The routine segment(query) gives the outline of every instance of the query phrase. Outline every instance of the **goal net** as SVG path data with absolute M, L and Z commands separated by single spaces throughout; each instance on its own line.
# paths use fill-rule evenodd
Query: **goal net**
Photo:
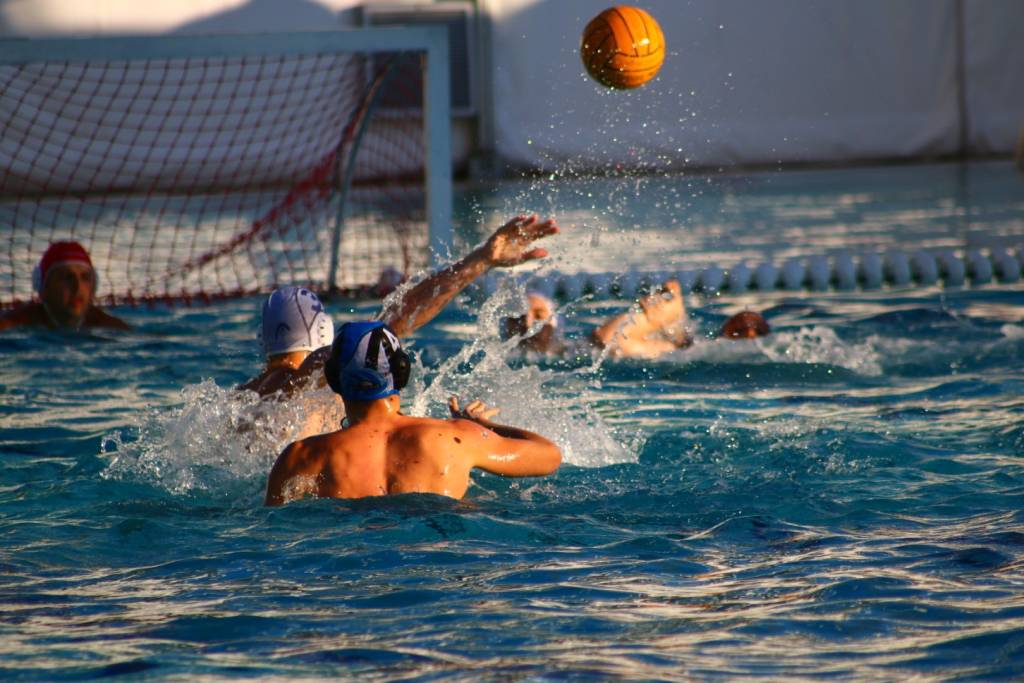
M 104 303 L 205 300 L 264 292 L 286 283 L 351 292 L 372 284 L 386 267 L 409 273 L 428 265 L 431 251 L 446 243 L 450 222 L 450 155 L 447 136 L 447 55 L 443 29 L 418 27 L 278 35 L 6 42 L 0 51 L 0 307 L 32 298 L 31 271 L 50 242 L 74 238 L 89 250 L 101 280 L 98 300 Z

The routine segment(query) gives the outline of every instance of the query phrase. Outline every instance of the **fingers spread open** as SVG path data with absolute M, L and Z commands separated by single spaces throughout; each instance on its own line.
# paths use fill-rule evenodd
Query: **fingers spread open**
M 553 220 L 548 220 L 543 222 L 535 222 L 529 225 L 524 226 L 524 230 L 530 239 L 537 239 L 554 234 L 560 231 L 557 225 Z

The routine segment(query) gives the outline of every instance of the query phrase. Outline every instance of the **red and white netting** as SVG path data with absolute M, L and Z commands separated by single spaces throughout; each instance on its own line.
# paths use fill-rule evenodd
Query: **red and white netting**
M 264 292 L 283 283 L 325 288 L 332 279 L 328 271 L 339 208 L 345 218 L 335 282 L 340 289 L 355 289 L 373 283 L 388 266 L 410 273 L 428 263 L 422 111 L 415 106 L 388 110 L 387 101 L 409 103 L 411 93 L 421 93 L 421 54 L 398 53 L 386 78 L 382 59 L 354 53 L 78 63 L 52 62 L 0 66 L 0 308 L 32 298 L 31 270 L 51 241 L 74 238 L 88 249 L 101 278 L 100 301 L 107 303 L 196 300 Z M 342 180 L 350 175 L 353 183 L 341 208 Z M 381 97 L 371 98 L 376 77 Z M 359 123 L 369 121 L 362 135 Z

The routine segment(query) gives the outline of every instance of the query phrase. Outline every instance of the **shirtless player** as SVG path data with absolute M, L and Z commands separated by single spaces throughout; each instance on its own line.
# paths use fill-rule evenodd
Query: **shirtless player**
M 543 476 L 554 472 L 561 463 L 561 452 L 553 442 L 526 430 L 497 424 L 488 419 L 496 412 L 476 400 L 461 410 L 455 398 L 450 401 L 451 420 L 407 416 L 400 412 L 399 393 L 409 379 L 410 363 L 396 335 L 381 322 L 361 322 L 342 325 L 323 369 L 329 384 L 344 400 L 348 424 L 342 429 L 291 443 L 279 456 L 269 475 L 265 504 L 273 507 L 309 495 L 325 498 L 355 498 L 406 493 L 432 493 L 461 499 L 469 486 L 471 469 L 475 468 L 510 477 Z
M 94 302 L 98 281 L 97 275 L 87 251 L 80 243 L 72 241 L 59 241 L 51 244 L 43 255 L 33 274 L 33 284 L 39 299 L 23 305 L 0 316 L 0 330 L 25 326 L 32 326 L 73 331 L 90 328 L 104 328 L 122 330 L 131 329 L 124 321 L 104 311 Z
M 689 345 L 693 342 L 686 329 L 687 318 L 680 286 L 677 280 L 669 279 L 654 292 L 642 298 L 629 310 L 611 317 L 604 324 L 593 330 L 587 340 L 592 347 L 607 349 L 611 356 L 617 358 L 638 358 L 651 359 Z M 521 337 L 518 346 L 523 350 L 555 355 L 564 354 L 569 348 L 558 333 L 558 320 L 553 302 L 542 294 L 529 292 L 526 299 L 527 309 L 523 315 L 503 319 L 502 338 Z

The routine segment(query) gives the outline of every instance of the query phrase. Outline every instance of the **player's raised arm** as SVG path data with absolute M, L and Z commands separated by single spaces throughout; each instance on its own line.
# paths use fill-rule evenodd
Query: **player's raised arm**
M 556 233 L 560 230 L 553 219 L 541 221 L 536 215 L 515 217 L 500 228 L 483 244 L 472 251 L 459 261 L 428 277 L 404 292 L 397 293 L 393 300 L 386 301 L 379 317 L 400 337 L 406 336 L 431 320 L 460 292 L 470 283 L 493 267 L 510 267 L 547 256 L 547 250 L 532 245 L 537 240 Z
M 524 429 L 494 423 L 489 418 L 497 413 L 497 409 L 489 408 L 480 401 L 473 401 L 460 410 L 457 398 L 453 397 L 449 400 L 449 409 L 454 419 L 472 421 L 475 425 L 463 430 L 464 445 L 471 451 L 472 466 L 496 474 L 512 477 L 542 476 L 550 474 L 557 470 L 561 463 L 561 452 L 557 445 L 544 437 Z
M 406 291 L 397 293 L 393 300 L 386 301 L 378 317 L 400 337 L 406 336 L 431 320 L 461 291 L 478 277 L 495 267 L 510 267 L 548 256 L 547 249 L 532 246 L 536 240 L 559 232 L 559 228 L 553 219 L 541 221 L 536 215 L 515 217 L 493 233 L 487 241 L 454 264 L 426 278 Z M 310 354 L 294 374 L 294 379 L 297 384 L 306 377 L 319 374 L 331 348 L 326 346 Z

